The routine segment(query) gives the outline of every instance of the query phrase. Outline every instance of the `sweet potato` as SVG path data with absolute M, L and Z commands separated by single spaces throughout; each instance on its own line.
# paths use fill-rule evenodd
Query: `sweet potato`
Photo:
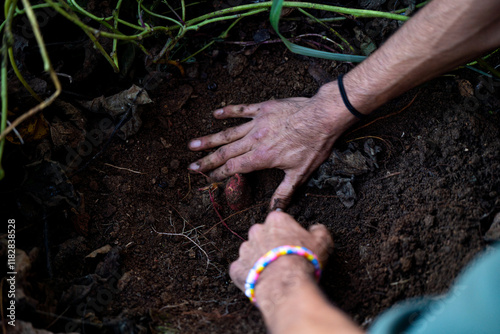
M 227 202 L 229 206 L 232 210 L 238 211 L 242 210 L 246 208 L 250 205 L 252 201 L 251 194 L 251 190 L 246 177 L 241 174 L 234 174 L 227 182 L 225 188 L 225 195 Z

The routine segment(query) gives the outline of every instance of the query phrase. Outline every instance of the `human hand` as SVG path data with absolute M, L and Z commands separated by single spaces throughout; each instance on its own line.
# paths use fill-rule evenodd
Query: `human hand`
M 310 250 L 316 254 L 321 264 L 325 263 L 333 247 L 333 241 L 330 234 L 324 225 L 319 224 L 313 225 L 307 230 L 301 226 L 289 215 L 285 213 L 276 211 L 272 211 L 267 217 L 264 224 L 254 224 L 250 229 L 248 233 L 248 241 L 242 243 L 239 250 L 239 258 L 231 264 L 229 273 L 235 284 L 239 288 L 244 292 L 244 284 L 249 271 L 258 259 L 270 250 L 276 247 L 284 245 L 302 246 Z M 283 256 L 276 261 L 277 267 L 274 263 L 270 265 L 270 269 L 266 268 L 258 281 L 264 280 L 268 277 L 277 276 L 282 276 L 284 273 L 274 269 L 279 268 L 281 263 L 286 266 L 287 270 L 291 270 L 295 271 L 296 276 L 308 276 L 313 277 L 313 266 L 307 262 L 307 260 L 298 256 L 291 255 L 289 256 Z
M 192 140 L 189 144 L 190 150 L 199 151 L 219 147 L 216 151 L 189 165 L 190 169 L 204 172 L 213 170 L 209 176 L 215 180 L 221 180 L 237 173 L 246 173 L 256 170 L 271 168 L 280 168 L 286 173 L 284 179 L 271 197 L 270 209 L 285 208 L 288 204 L 295 189 L 306 181 L 314 171 L 329 155 L 336 139 L 348 128 L 356 122 L 356 118 L 345 108 L 335 82 L 323 86 L 313 98 L 294 98 L 268 101 L 249 105 L 231 105 L 215 111 L 214 117 L 220 119 L 240 117 L 252 119 L 249 122 L 217 133 Z

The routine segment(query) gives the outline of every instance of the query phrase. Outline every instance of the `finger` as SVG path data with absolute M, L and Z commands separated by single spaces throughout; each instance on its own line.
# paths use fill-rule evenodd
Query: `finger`
M 317 224 L 309 226 L 309 232 L 312 234 L 320 248 L 320 252 L 318 254 L 320 262 L 324 263 L 333 249 L 334 243 L 330 233 L 327 229 L 325 225 L 321 224 Z
M 191 164 L 188 169 L 190 169 L 203 172 L 213 170 L 225 164 L 229 164 L 231 167 L 232 162 L 228 162 L 234 159 L 232 158 L 238 157 L 245 154 L 249 149 L 249 145 L 247 141 L 241 140 L 221 147 L 214 152 Z M 215 179 L 219 180 L 224 179 L 225 177 Z M 237 171 L 230 175 L 239 172 Z M 212 174 L 209 176 L 213 178 Z
M 251 245 L 250 241 L 246 241 L 242 243 L 239 248 L 239 255 L 240 261 L 247 258 L 254 253 L 252 245 Z
M 261 109 L 261 102 L 256 104 L 251 104 L 231 105 L 217 110 L 213 112 L 214 117 L 220 119 L 224 119 L 232 117 L 236 117 L 251 118 L 255 116 Z
M 263 226 L 262 224 L 255 224 L 251 226 L 248 233 L 248 239 L 251 240 L 258 238 L 258 235 L 261 233 Z
M 248 270 L 239 260 L 232 263 L 231 264 L 229 270 L 229 274 L 234 283 L 240 290 L 244 291 L 244 288 L 246 277 L 248 273 Z
M 189 142 L 188 146 L 190 150 L 197 151 L 208 149 L 227 144 L 238 140 L 244 137 L 251 129 L 253 125 L 249 122 L 227 129 L 218 133 L 194 139 Z
M 254 159 L 254 155 L 252 151 L 250 151 L 239 156 L 232 158 L 228 160 L 222 165 L 216 169 L 209 175 L 212 179 L 217 180 L 222 180 L 227 178 L 237 173 L 241 173 L 245 174 L 253 171 L 263 169 L 262 162 Z
M 287 173 L 283 180 L 274 193 L 271 199 L 270 206 L 271 210 L 282 209 L 283 211 L 287 207 L 291 200 L 293 193 L 300 183 L 300 179 L 296 173 Z

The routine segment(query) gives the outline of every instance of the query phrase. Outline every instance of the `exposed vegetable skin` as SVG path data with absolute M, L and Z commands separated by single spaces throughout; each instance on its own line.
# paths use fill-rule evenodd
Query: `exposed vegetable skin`
M 229 206 L 232 210 L 239 211 L 244 209 L 251 205 L 251 190 L 246 177 L 241 174 L 235 174 L 227 181 L 225 189 L 225 194 L 227 202 Z

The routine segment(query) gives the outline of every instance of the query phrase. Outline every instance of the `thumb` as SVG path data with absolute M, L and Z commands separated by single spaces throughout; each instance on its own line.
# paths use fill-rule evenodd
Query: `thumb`
M 295 174 L 289 174 L 287 173 L 283 180 L 274 193 L 271 199 L 270 206 L 271 210 L 281 209 L 283 210 L 287 207 L 291 200 L 293 193 L 298 185 L 299 181 Z
M 327 229 L 325 225 L 321 224 L 316 224 L 309 227 L 309 231 L 313 236 L 317 244 L 318 250 L 318 255 L 320 262 L 324 264 L 329 256 L 333 249 L 334 243 L 330 233 Z

